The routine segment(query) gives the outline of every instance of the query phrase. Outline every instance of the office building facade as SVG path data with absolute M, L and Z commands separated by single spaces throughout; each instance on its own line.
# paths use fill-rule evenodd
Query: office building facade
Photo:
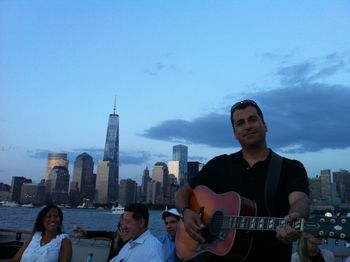
M 95 202 L 105 204 L 118 201 L 118 195 L 119 173 L 119 115 L 115 113 L 116 109 L 115 103 L 113 113 L 109 115 L 106 139 L 104 153 L 103 161 L 100 161 L 98 167 L 96 179 L 96 187 Z
M 85 152 L 76 157 L 74 164 L 72 184 L 74 188 L 78 190 L 79 194 L 79 199 L 80 205 L 83 198 L 88 199 L 92 201 L 94 198 L 95 191 L 96 177 L 93 172 L 94 165 L 93 158 Z
M 181 145 L 177 145 L 173 146 L 173 159 L 171 160 L 178 161 L 179 161 L 180 168 L 179 179 L 179 184 L 182 185 L 186 183 L 187 182 L 186 175 L 187 177 L 187 172 L 188 152 L 188 147 L 180 144 Z

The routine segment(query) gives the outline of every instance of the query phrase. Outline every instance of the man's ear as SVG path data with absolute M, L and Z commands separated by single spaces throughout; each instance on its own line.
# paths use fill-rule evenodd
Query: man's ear
M 146 219 L 142 218 L 138 221 L 140 221 L 140 225 L 143 227 L 147 227 L 144 225 L 146 225 L 145 222 L 145 220 Z

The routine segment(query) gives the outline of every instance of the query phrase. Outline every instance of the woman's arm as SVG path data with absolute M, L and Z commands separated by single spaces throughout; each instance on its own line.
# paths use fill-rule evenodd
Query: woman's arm
M 67 238 L 66 238 L 62 240 L 61 247 L 60 251 L 59 262 L 70 262 L 72 258 L 72 247 L 71 240 Z
M 31 240 L 32 240 L 33 234 L 32 236 L 25 240 L 22 246 L 14 257 L 13 257 L 11 261 L 15 262 L 19 262 L 20 261 L 25 250 L 28 246 Z

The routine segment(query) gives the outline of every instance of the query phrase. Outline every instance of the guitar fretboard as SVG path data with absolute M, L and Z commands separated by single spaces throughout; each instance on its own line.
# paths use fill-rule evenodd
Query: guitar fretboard
M 278 226 L 288 224 L 288 223 L 285 219 L 281 218 L 261 217 L 250 217 L 240 216 L 236 217 L 228 216 L 224 216 L 222 228 L 225 229 L 230 229 L 251 230 L 252 230 L 275 231 Z

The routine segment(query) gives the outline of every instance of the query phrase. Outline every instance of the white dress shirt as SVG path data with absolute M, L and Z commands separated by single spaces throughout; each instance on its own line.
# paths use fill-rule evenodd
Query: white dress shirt
M 126 243 L 120 251 L 118 255 L 109 262 L 135 262 L 144 261 L 161 262 L 165 261 L 161 242 L 154 236 L 152 234 L 149 230 L 147 230 L 135 240 L 131 240 Z

